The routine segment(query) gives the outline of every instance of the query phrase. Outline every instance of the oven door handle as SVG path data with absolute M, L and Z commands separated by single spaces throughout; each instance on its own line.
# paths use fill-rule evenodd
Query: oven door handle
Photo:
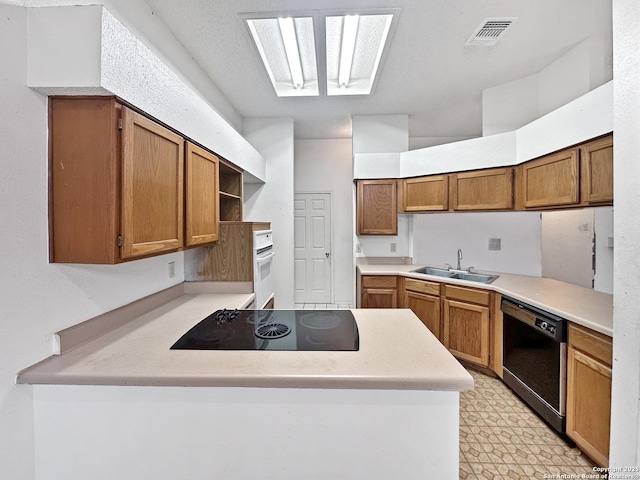
M 257 264 L 261 264 L 266 262 L 267 261 L 271 260 L 271 258 L 275 255 L 274 251 L 263 257 L 258 257 L 256 260 Z

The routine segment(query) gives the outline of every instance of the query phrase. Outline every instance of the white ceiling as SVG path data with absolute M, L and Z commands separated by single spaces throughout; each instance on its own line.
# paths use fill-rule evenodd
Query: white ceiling
M 481 90 L 536 73 L 560 57 L 573 46 L 591 36 L 603 36 L 610 53 L 612 32 L 611 0 L 144 0 L 158 18 L 163 22 L 233 105 L 241 117 L 294 117 L 296 138 L 345 138 L 351 136 L 351 115 L 409 114 L 409 137 L 473 137 L 482 135 Z M 326 97 L 277 97 L 240 13 L 310 11 L 355 13 L 380 8 L 400 8 L 373 91 L 370 96 Z M 491 47 L 465 46 L 466 40 L 486 17 L 519 17 L 496 45 Z M 39 4 L 72 2 L 30 0 L 16 1 L 4 0 L 4 3 Z

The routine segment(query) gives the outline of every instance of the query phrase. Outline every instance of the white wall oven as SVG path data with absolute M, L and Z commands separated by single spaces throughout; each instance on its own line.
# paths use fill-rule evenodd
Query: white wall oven
M 274 296 L 274 280 L 273 263 L 274 255 L 272 235 L 272 230 L 262 230 L 254 232 L 254 270 L 253 274 L 254 280 L 255 306 L 259 309 L 265 308 L 270 301 Z

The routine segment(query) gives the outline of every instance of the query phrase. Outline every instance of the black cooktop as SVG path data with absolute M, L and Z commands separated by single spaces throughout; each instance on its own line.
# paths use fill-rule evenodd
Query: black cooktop
M 359 347 L 358 329 L 352 312 L 348 310 L 218 310 L 202 320 L 181 337 L 170 349 L 212 350 L 276 350 L 307 351 L 357 351 Z

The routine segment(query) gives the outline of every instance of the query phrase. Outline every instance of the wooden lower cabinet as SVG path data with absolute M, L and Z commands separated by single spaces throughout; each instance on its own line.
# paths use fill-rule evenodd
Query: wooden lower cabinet
M 604 467 L 608 466 L 610 430 L 612 365 L 612 343 L 610 338 L 597 332 L 569 323 L 568 350 L 566 432 L 579 448 L 598 464 Z
M 449 285 L 445 285 L 443 299 L 443 342 L 452 354 L 458 358 L 483 367 L 489 367 L 490 355 L 490 293 L 485 291 Z
M 442 340 L 441 331 L 440 284 L 433 282 L 429 282 L 410 279 L 403 278 L 402 307 L 411 309 L 429 330 L 440 340 Z
M 398 276 L 362 276 L 361 281 L 361 299 L 360 308 L 397 308 L 398 304 Z

